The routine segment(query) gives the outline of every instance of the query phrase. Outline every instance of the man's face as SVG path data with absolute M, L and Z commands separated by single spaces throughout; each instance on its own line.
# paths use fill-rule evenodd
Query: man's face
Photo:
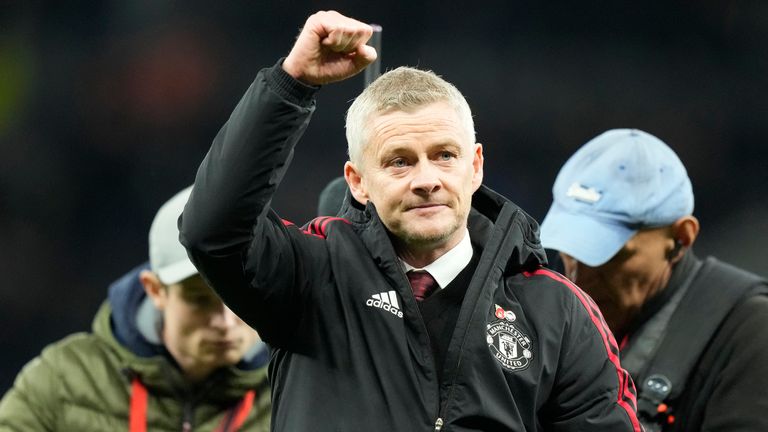
M 259 339 L 258 334 L 227 308 L 198 274 L 177 284 L 168 286 L 160 305 L 164 315 L 163 342 L 187 375 L 193 378 L 204 378 L 215 369 L 224 366 L 233 365 L 240 361 L 244 355 Z
M 584 290 L 594 299 L 612 330 L 616 333 L 623 333 L 646 301 L 666 286 L 672 267 L 669 254 L 673 241 L 669 234 L 669 227 L 641 230 L 630 239 L 619 252 L 606 263 L 597 267 L 590 267 L 564 253 L 560 252 L 565 268 L 566 276 Z
M 438 102 L 420 108 L 412 112 L 394 110 L 374 116 L 369 123 L 371 140 L 363 151 L 361 167 L 348 163 L 347 171 L 359 176 L 359 182 L 351 181 L 352 193 L 361 202 L 372 201 L 382 221 L 389 231 L 408 248 L 432 248 L 444 246 L 451 247 L 461 240 L 471 205 L 471 196 L 481 184 L 483 163 L 482 146 L 471 141 L 469 133 L 463 129 L 455 110 L 445 102 Z

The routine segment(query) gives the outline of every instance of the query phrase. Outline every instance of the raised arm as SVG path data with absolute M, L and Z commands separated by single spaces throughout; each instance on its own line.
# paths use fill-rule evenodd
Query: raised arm
M 212 147 L 199 168 L 192 193 L 180 221 L 180 238 L 200 272 L 231 308 L 241 317 L 256 327 L 267 342 L 273 335 L 271 329 L 286 328 L 279 325 L 280 312 L 295 303 L 303 288 L 310 284 L 306 270 L 319 247 L 313 249 L 312 239 L 302 237 L 295 227 L 285 225 L 269 208 L 272 197 L 285 172 L 296 144 L 305 129 L 314 110 L 314 95 L 319 85 L 345 79 L 359 72 L 377 57 L 375 51 L 365 45 L 372 32 L 370 26 L 334 12 L 319 12 L 309 17 L 288 57 L 280 64 L 260 72 L 214 140 Z

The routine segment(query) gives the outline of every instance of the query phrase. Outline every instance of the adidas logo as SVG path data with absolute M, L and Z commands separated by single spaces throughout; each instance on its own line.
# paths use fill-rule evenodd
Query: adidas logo
M 374 294 L 366 301 L 366 305 L 372 307 L 380 308 L 391 313 L 400 318 L 404 316 L 400 308 L 395 291 L 391 290 L 391 291 Z

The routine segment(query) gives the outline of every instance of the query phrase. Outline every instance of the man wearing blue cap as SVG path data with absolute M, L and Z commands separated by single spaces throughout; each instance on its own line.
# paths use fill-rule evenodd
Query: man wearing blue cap
M 694 200 L 691 184 L 685 168 L 675 153 L 661 140 L 643 131 L 631 129 L 615 129 L 603 133 L 583 146 L 562 167 L 553 187 L 554 201 L 542 224 L 541 239 L 544 247 L 559 251 L 568 277 L 592 296 L 620 344 L 622 362 L 638 384 L 638 410 L 644 418 L 647 430 L 682 431 L 744 431 L 767 430 L 768 389 L 768 284 L 759 277 L 711 258 L 700 260 L 690 251 L 699 231 L 699 221 L 693 216 Z

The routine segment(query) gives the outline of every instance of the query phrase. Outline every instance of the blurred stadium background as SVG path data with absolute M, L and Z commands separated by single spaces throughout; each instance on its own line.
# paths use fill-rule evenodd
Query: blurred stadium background
M 0 0 L 0 276 L 0 394 L 10 386 L 17 370 L 46 344 L 74 331 L 86 330 L 111 281 L 147 258 L 147 231 L 157 206 L 190 182 L 210 142 L 259 68 L 270 65 L 287 53 L 300 26 L 312 11 L 331 8 L 383 27 L 383 69 L 410 64 L 437 71 L 464 92 L 474 110 L 479 141 L 485 144 L 486 184 L 510 197 L 540 220 L 549 206 L 551 185 L 561 164 L 578 146 L 607 128 L 637 127 L 657 135 L 675 149 L 689 169 L 697 198 L 696 213 L 704 228 L 696 251 L 715 254 L 765 275 L 768 204 L 768 1 L 567 2 L 512 1 L 471 2 L 405 1 L 177 1 L 156 0 L 41 2 Z M 341 174 L 345 155 L 343 115 L 351 100 L 364 86 L 361 77 L 322 89 L 315 117 L 273 205 L 283 217 L 301 223 L 313 217 L 318 193 L 327 182 Z

